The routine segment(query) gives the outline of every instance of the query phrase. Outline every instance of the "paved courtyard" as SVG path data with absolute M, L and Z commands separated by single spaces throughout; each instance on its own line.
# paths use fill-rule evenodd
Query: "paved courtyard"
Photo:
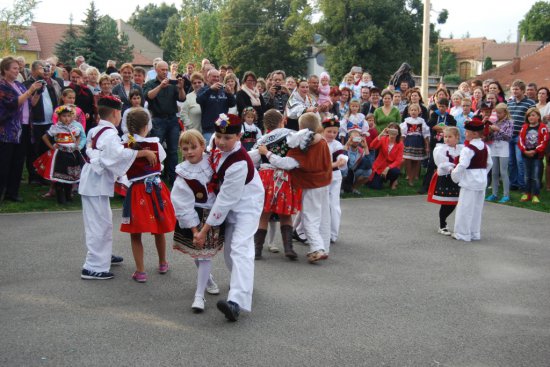
M 227 293 L 228 275 L 221 255 L 215 259 L 213 273 L 222 291 L 221 296 L 207 296 L 206 312 L 198 315 L 191 313 L 196 273 L 192 259 L 169 250 L 170 272 L 164 276 L 155 272 L 156 258 L 152 238 L 145 235 L 148 284 L 137 284 L 129 278 L 134 268 L 128 236 L 115 230 L 115 253 L 125 256 L 125 264 L 114 269 L 115 279 L 107 281 L 82 281 L 79 276 L 85 252 L 81 212 L 0 215 L 0 262 L 0 366 L 489 366 L 550 366 L 550 214 L 492 204 L 485 205 L 482 240 L 470 245 L 436 234 L 438 206 L 426 203 L 423 197 L 343 200 L 342 238 L 332 248 L 330 259 L 319 265 L 309 265 L 305 259 L 306 246 L 295 245 L 300 255 L 299 262 L 289 262 L 279 254 L 266 254 L 265 260 L 256 262 L 256 270 L 253 312 L 242 316 L 238 323 L 228 323 L 215 308 L 215 302 Z M 114 211 L 115 229 L 120 223 L 121 211 Z

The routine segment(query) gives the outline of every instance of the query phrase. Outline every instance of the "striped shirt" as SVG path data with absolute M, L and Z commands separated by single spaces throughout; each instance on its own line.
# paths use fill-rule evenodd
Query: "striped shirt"
M 522 127 L 525 122 L 526 113 L 528 109 L 535 106 L 535 102 L 532 100 L 524 96 L 522 100 L 518 101 L 514 98 L 511 98 L 508 102 L 508 109 L 512 118 L 513 122 L 513 136 L 517 136 L 519 133 Z

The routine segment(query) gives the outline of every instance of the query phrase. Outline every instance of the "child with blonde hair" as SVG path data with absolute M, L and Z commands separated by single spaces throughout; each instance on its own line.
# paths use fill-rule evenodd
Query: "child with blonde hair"
M 368 135 L 369 126 L 365 119 L 365 115 L 360 112 L 361 106 L 361 102 L 357 99 L 353 98 L 349 103 L 349 110 L 345 114 L 340 125 L 339 134 L 340 140 L 342 144 L 346 141 L 348 136 L 348 132 L 352 130 L 360 130 L 363 135 Z
M 417 179 L 420 173 L 420 163 L 426 158 L 429 153 L 430 149 L 429 145 L 430 131 L 428 126 L 422 117 L 419 117 L 421 109 L 419 104 L 413 103 L 408 106 L 409 117 L 405 118 L 404 122 L 400 124 L 401 133 L 404 138 L 404 149 L 403 158 L 405 161 L 408 183 L 412 187 L 415 179 Z
M 444 130 L 444 143 L 437 144 L 434 150 L 434 159 L 437 169 L 430 183 L 427 200 L 433 203 L 440 204 L 439 217 L 440 224 L 439 225 L 438 233 L 448 236 L 452 234 L 447 227 L 447 219 L 454 210 L 457 204 L 460 190 L 459 186 L 452 180 L 450 173 L 457 164 L 463 145 L 459 144 L 460 134 L 458 127 L 446 127 Z
M 197 284 L 193 302 L 191 307 L 195 313 L 203 312 L 205 305 L 204 293 L 219 294 L 219 289 L 211 274 L 212 264 L 211 260 L 223 246 L 225 225 L 214 226 L 209 230 L 204 246 L 197 246 L 193 241 L 193 237 L 203 226 L 209 214 L 215 200 L 215 195 L 213 191 L 208 189 L 208 183 L 212 176 L 213 172 L 208 159 L 208 154 L 204 153 L 206 144 L 204 137 L 198 130 L 191 129 L 180 134 L 179 145 L 185 161 L 176 166 L 176 178 L 171 194 L 171 199 L 173 203 L 177 220 L 177 224 L 175 228 L 173 248 L 183 253 L 187 254 L 193 258 L 197 267 Z
M 485 199 L 488 201 L 494 201 L 498 199 L 499 181 L 502 180 L 503 186 L 503 195 L 499 203 L 505 203 L 510 201 L 510 185 L 508 173 L 509 155 L 509 141 L 511 140 L 513 132 L 513 121 L 505 103 L 500 103 L 495 108 L 497 118 L 496 122 L 489 125 L 489 129 L 490 133 L 487 140 L 491 150 L 491 157 L 493 162 L 492 175 L 492 194 Z
M 256 112 L 252 106 L 248 106 L 243 109 L 242 115 L 243 125 L 242 129 L 241 142 L 244 147 L 247 151 L 251 150 L 256 143 L 258 139 L 262 138 L 262 133 L 257 124 L 257 116 Z

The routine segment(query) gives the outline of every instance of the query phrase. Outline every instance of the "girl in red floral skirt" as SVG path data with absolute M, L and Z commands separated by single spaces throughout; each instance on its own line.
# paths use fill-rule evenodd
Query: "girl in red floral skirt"
M 268 223 L 272 213 L 278 214 L 280 221 L 280 227 L 284 249 L 285 256 L 293 260 L 297 258 L 292 246 L 292 215 L 301 209 L 301 190 L 292 186 L 291 178 L 287 171 L 275 168 L 268 161 L 262 161 L 260 167 L 259 174 L 265 189 L 265 196 L 263 212 L 260 219 L 259 227 L 255 235 L 255 259 L 261 259 L 263 247 L 267 231 Z M 265 113 L 263 123 L 268 133 L 258 140 L 257 145 L 265 145 L 269 151 L 282 157 L 284 157 L 289 148 L 286 142 L 286 137 L 292 131 L 283 127 L 283 115 L 275 109 L 271 109 Z
M 168 271 L 168 264 L 166 260 L 166 248 L 165 233 L 173 232 L 176 222 L 174 210 L 170 198 L 170 192 L 160 179 L 162 168 L 161 163 L 167 156 L 157 137 L 146 137 L 149 131 L 149 114 L 142 108 L 136 108 L 128 113 L 127 120 L 128 134 L 125 146 L 137 150 L 153 150 L 158 156 L 157 164 L 153 166 L 149 165 L 147 160 L 140 158 L 136 160 L 127 172 L 127 177 L 131 184 L 126 195 L 123 206 L 123 218 L 120 231 L 130 233 L 133 256 L 136 263 L 136 270 L 131 277 L 136 281 L 142 283 L 147 282 L 147 275 L 144 268 L 143 249 L 141 233 L 151 232 L 154 236 L 159 259 L 159 273 L 164 274 Z

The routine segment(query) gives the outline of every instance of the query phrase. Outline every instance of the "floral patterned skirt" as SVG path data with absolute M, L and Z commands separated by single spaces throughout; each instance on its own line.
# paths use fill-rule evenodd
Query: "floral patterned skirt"
M 265 189 L 264 212 L 269 212 L 281 215 L 292 215 L 301 210 L 302 194 L 302 189 L 292 187 L 291 178 L 287 171 L 276 169 L 263 169 L 258 172 Z
M 173 249 L 189 255 L 193 258 L 198 259 L 205 259 L 213 257 L 216 253 L 222 249 L 224 243 L 225 225 L 224 223 L 219 226 L 211 227 L 207 234 L 205 243 L 203 248 L 196 247 L 193 243 L 193 233 L 190 228 L 180 228 L 179 221 L 176 225 L 174 232 L 174 236 Z M 199 226 L 199 230 L 205 222 L 211 210 L 197 207 L 195 208 L 201 223 Z

